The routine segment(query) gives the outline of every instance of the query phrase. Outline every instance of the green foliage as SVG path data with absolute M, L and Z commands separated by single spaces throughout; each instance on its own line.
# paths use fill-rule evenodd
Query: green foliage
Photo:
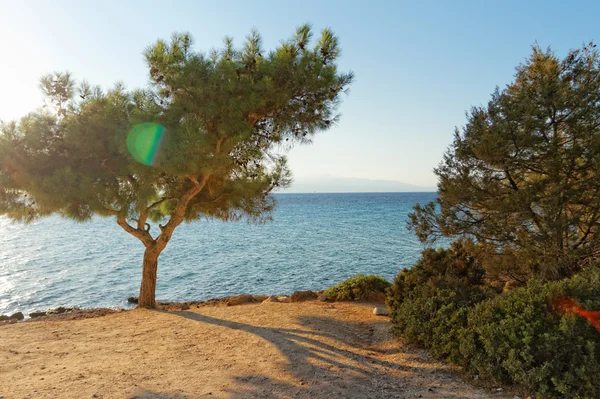
M 497 267 L 510 267 L 506 275 L 512 274 L 522 281 L 534 276 L 550 279 L 559 279 L 577 273 L 583 264 L 594 260 L 600 249 L 600 198 L 597 194 L 600 189 L 600 104 L 597 99 L 600 88 L 600 55 L 592 43 L 579 50 L 572 51 L 562 60 L 549 50 L 534 47 L 530 58 L 517 68 L 515 81 L 502 90 L 497 89 L 486 106 L 473 108 L 468 115 L 468 121 L 462 131 L 456 130 L 454 141 L 435 172 L 438 177 L 438 202 L 415 206 L 410 223 L 422 241 L 430 242 L 440 237 L 472 237 L 489 249 L 488 262 L 498 261 Z
M 392 287 L 388 292 L 388 305 L 391 311 L 391 319 L 396 331 L 410 341 L 424 345 L 435 357 L 448 357 L 460 364 L 458 333 L 462 327 L 466 326 L 468 310 L 475 304 L 494 294 L 492 290 L 483 284 L 484 271 L 476 258 L 469 254 L 473 244 L 466 242 L 456 242 L 448 249 L 428 249 L 423 252 L 422 257 L 415 266 L 401 271 L 395 279 Z
M 392 285 L 387 280 L 382 277 L 374 275 L 367 275 L 359 274 L 348 279 L 334 286 L 327 289 L 324 293 L 329 300 L 342 301 L 367 300 L 370 293 L 375 292 L 385 293 L 386 289 Z
M 340 52 L 337 38 L 329 29 L 311 46 L 311 28 L 306 25 L 299 28 L 293 37 L 268 53 L 262 47 L 260 35 L 253 30 L 240 50 L 234 47 L 232 39 L 226 39 L 223 48 L 207 55 L 192 50 L 193 39 L 187 34 L 174 34 L 169 42 L 160 40 L 144 51 L 152 84 L 147 90 L 127 91 L 120 83 L 107 93 L 84 82 L 76 86 L 68 73 L 49 75 L 42 79 L 40 86 L 48 99 L 46 106 L 15 122 L 0 124 L 0 214 L 25 222 L 54 213 L 80 221 L 90 220 L 93 215 L 112 216 L 125 231 L 139 239 L 147 248 L 149 266 L 169 242 L 175 228 L 183 222 L 205 217 L 232 221 L 244 218 L 258 222 L 268 220 L 275 205 L 271 191 L 290 184 L 291 176 L 284 153 L 294 144 L 309 143 L 314 134 L 332 127 L 338 119 L 336 112 L 342 93 L 346 92 L 353 79 L 352 73 L 339 73 L 336 62 Z M 161 125 L 166 131 L 160 150 L 151 166 L 137 162 L 127 150 L 127 137 L 135 125 L 149 122 Z M 149 284 L 152 295 L 139 295 L 151 308 L 155 289 Z M 152 223 L 159 225 L 151 234 Z
M 185 219 L 190 220 L 205 216 L 230 220 L 246 216 L 257 219 L 267 216 L 273 207 L 273 198 L 267 195 L 275 188 L 289 184 L 290 176 L 285 157 L 279 155 L 282 144 L 306 143 L 315 132 L 327 129 L 337 121 L 335 111 L 341 94 L 352 81 L 352 74 L 339 74 L 335 62 L 340 51 L 335 36 L 327 29 L 313 48 L 309 47 L 311 31 L 309 26 L 302 26 L 294 37 L 267 54 L 256 31 L 251 33 L 242 49 L 235 49 L 231 40 L 226 40 L 225 48 L 208 56 L 192 51 L 192 38 L 187 34 L 174 34 L 170 42 L 159 41 L 145 51 L 152 84 L 151 89 L 128 92 L 121 84 L 106 93 L 83 82 L 77 87 L 68 73 L 45 76 L 39 85 L 48 98 L 48 106 L 27 116 L 20 121 L 2 124 L 0 138 L 0 213 L 25 222 L 54 212 L 78 220 L 88 220 L 93 214 L 116 215 L 138 221 L 150 214 L 156 220 L 169 220 L 177 206 L 184 206 Z M 166 127 L 166 140 L 154 166 L 150 167 L 135 162 L 127 151 L 126 138 L 134 125 L 144 122 L 154 122 Z M 186 202 L 186 195 L 195 189 L 198 181 L 203 188 Z M 144 221 L 137 229 L 146 229 Z M 161 206 L 151 206 L 162 199 Z
M 483 380 L 515 385 L 528 392 L 538 394 L 540 398 L 600 398 L 600 332 L 586 319 L 555 305 L 557 298 L 571 298 L 585 309 L 600 310 L 600 271 L 591 269 L 573 277 L 556 282 L 531 281 L 525 286 L 501 294 L 485 285 L 483 269 L 478 259 L 472 256 L 474 246 L 468 242 L 455 242 L 449 250 L 425 250 L 421 259 L 414 267 L 400 271 L 388 293 L 388 302 L 395 331 L 411 342 L 417 343 L 428 349 L 433 356 L 449 360 L 464 367 L 468 372 L 479 375 Z
M 558 312 L 551 305 L 552 299 L 565 295 L 574 299 L 585 309 L 595 310 L 600 309 L 600 275 L 596 272 L 578 276 L 558 282 L 542 283 L 533 280 L 529 285 L 478 304 L 468 316 L 468 326 L 459 333 L 461 355 L 468 370 L 486 378 L 506 383 L 514 383 L 545 398 L 600 398 L 600 333 L 583 317 Z

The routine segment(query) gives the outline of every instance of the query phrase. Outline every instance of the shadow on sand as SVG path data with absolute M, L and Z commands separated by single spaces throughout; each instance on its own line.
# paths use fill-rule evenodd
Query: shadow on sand
M 419 368 L 378 358 L 396 351 L 382 351 L 375 348 L 378 343 L 374 341 L 373 330 L 381 322 L 363 323 L 346 322 L 327 317 L 301 317 L 298 321 L 303 328 L 278 328 L 257 326 L 219 319 L 188 311 L 183 312 L 164 312 L 169 314 L 233 330 L 240 330 L 257 336 L 274 345 L 287 361 L 280 372 L 287 377 L 282 380 L 256 374 L 232 376 L 232 384 L 219 392 L 198 396 L 167 394 L 145 391 L 133 397 L 137 399 L 174 399 L 219 398 L 240 399 L 259 398 L 272 399 L 297 398 L 391 398 L 418 397 L 419 392 L 428 392 L 428 387 L 414 381 L 408 381 L 397 375 L 401 371 L 416 373 L 429 373 L 434 365 L 429 365 L 427 360 L 419 358 Z M 426 397 L 459 397 L 451 392 L 438 388 L 438 396 L 427 395 Z

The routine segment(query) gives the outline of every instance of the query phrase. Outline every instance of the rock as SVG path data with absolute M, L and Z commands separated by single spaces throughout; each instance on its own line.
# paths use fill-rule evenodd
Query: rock
M 263 295 L 255 295 L 254 298 L 254 300 L 258 302 L 262 302 L 266 300 L 266 299 L 270 297 L 269 296 Z
M 128 303 L 132 303 L 137 304 L 138 302 L 138 297 L 129 297 L 127 300 Z
M 281 296 L 277 297 L 277 299 L 279 302 L 285 303 L 289 303 L 291 302 L 289 297 L 285 296 Z
M 36 311 L 29 313 L 30 318 L 35 318 L 39 317 L 46 316 L 47 313 L 44 311 Z
M 301 301 L 317 299 L 317 294 L 312 291 L 309 290 L 305 291 L 294 291 L 290 297 L 290 301 L 293 302 L 301 302 Z
M 0 321 L 5 321 L 10 319 L 8 315 L 0 315 Z
M 375 307 L 373 310 L 373 314 L 376 315 L 387 315 L 389 314 L 387 308 L 383 307 Z
M 48 315 L 53 314 L 61 314 L 67 312 L 67 309 L 63 307 L 59 307 L 57 308 L 51 309 L 46 312 Z
M 385 303 L 386 299 L 386 295 L 384 294 L 385 293 L 372 291 L 373 292 L 370 292 L 367 298 L 368 301 L 370 302 L 381 303 Z
M 272 303 L 279 302 L 278 298 L 275 296 L 270 296 L 261 302 L 264 303 Z
M 327 296 L 323 293 L 321 293 L 317 298 L 318 300 L 322 302 L 326 302 L 328 300 Z
M 248 294 L 243 294 L 241 295 L 233 296 L 228 298 L 226 302 L 227 307 L 228 306 L 232 306 L 244 304 L 253 302 L 254 300 L 253 296 Z
M 17 312 L 9 317 L 9 319 L 16 320 L 23 320 L 24 318 L 24 316 L 22 312 Z
M 335 308 L 335 305 L 331 304 L 330 307 L 331 308 Z

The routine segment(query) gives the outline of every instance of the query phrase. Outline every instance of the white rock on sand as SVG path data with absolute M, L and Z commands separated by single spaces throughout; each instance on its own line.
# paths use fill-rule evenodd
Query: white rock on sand
M 373 314 L 376 315 L 389 315 L 387 308 L 383 307 L 376 307 L 374 308 L 373 309 Z

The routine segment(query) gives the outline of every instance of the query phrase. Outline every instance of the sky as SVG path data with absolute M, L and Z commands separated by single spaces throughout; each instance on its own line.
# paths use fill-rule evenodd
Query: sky
M 559 55 L 599 37 L 600 2 L 516 1 L 342 1 L 330 0 L 308 1 L 132 1 L 0 0 L 0 120 L 17 119 L 43 103 L 37 84 L 41 75 L 54 71 L 69 70 L 76 77 L 107 88 L 121 80 L 129 89 L 148 85 L 148 70 L 141 53 L 144 48 L 160 38 L 168 39 L 173 32 L 188 31 L 194 36 L 198 52 L 220 46 L 225 35 L 232 36 L 240 46 L 251 28 L 256 27 L 262 35 L 265 49 L 271 49 L 292 35 L 296 26 L 309 22 L 317 32 L 328 26 L 339 36 L 342 50 L 339 66 L 341 71 L 354 71 L 356 79 L 340 108 L 341 118 L 339 125 L 317 135 L 311 145 L 294 147 L 289 154 L 290 167 L 297 179 L 313 179 L 321 176 L 398 181 L 423 187 L 435 187 L 436 180 L 433 170 L 452 141 L 455 127 L 464 126 L 466 110 L 487 103 L 496 86 L 503 87 L 511 82 L 517 65 L 526 59 L 535 43 L 545 47 L 550 46 Z

